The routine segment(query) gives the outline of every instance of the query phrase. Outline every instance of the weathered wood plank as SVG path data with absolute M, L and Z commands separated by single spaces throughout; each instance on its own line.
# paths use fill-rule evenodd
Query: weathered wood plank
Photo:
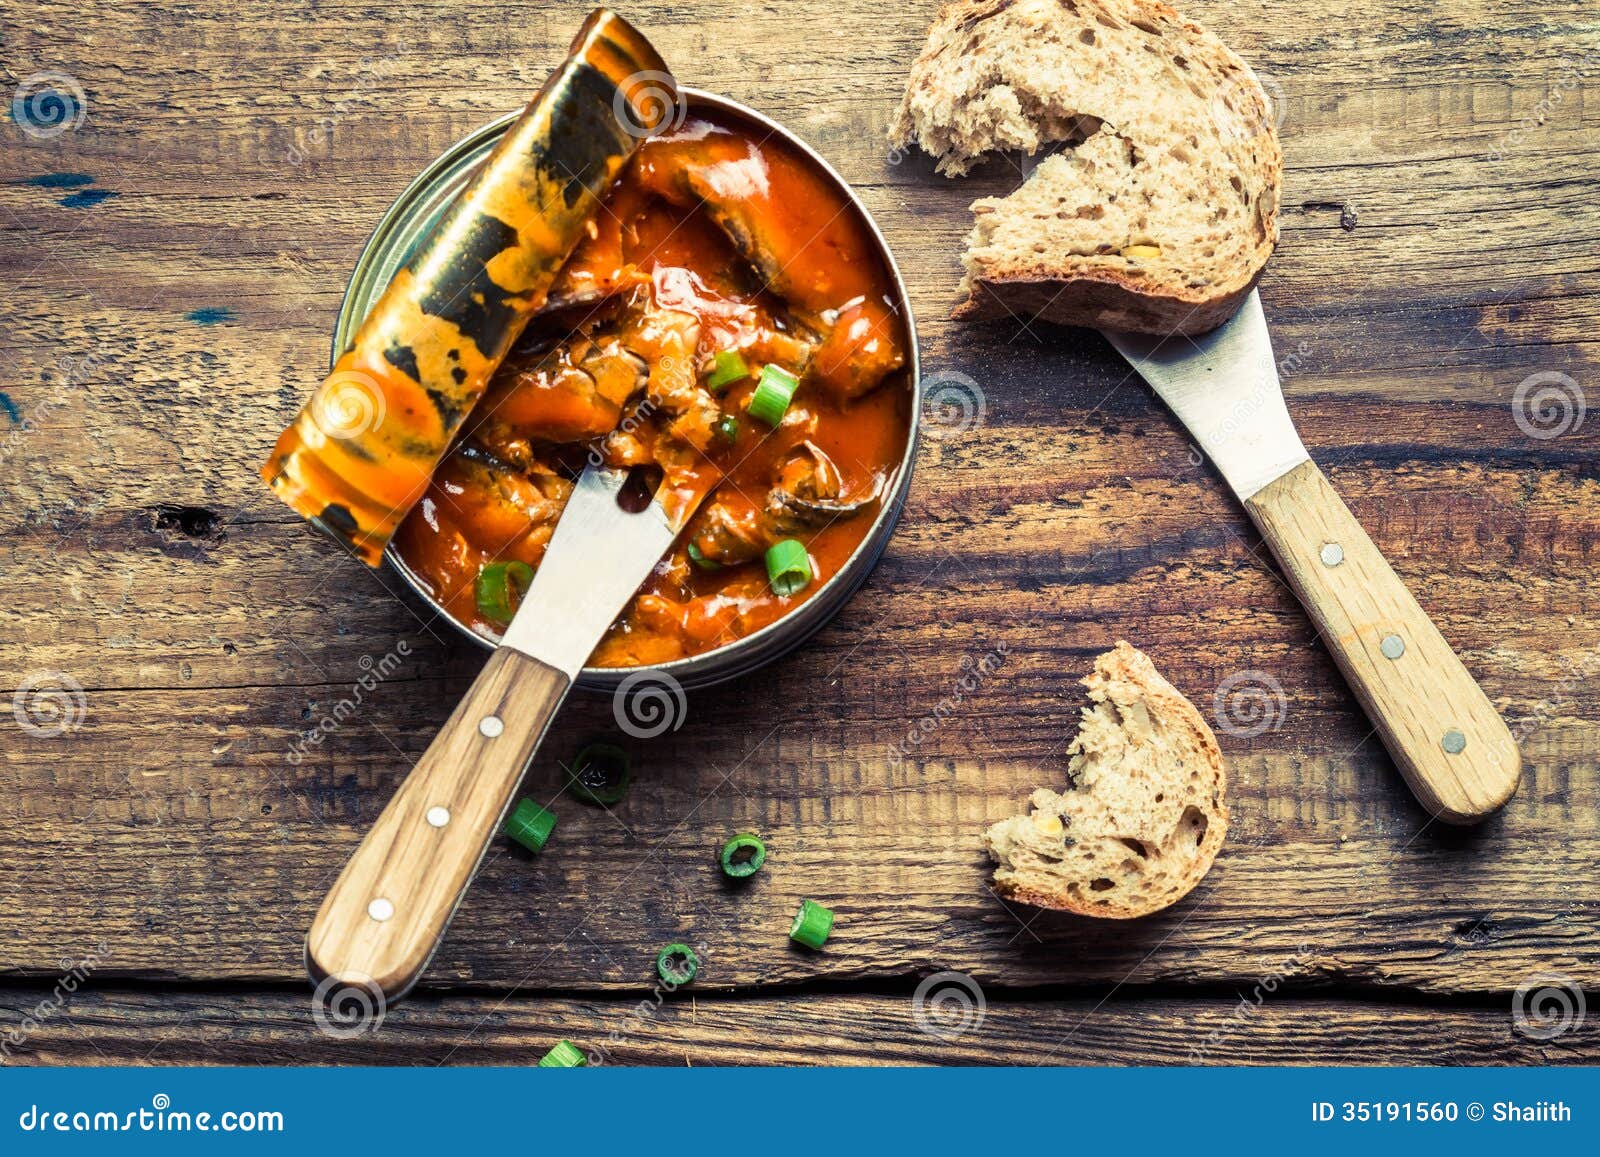
M 438 959 L 434 980 L 621 990 L 639 984 L 659 943 L 703 935 L 726 983 L 781 984 L 961 967 L 988 983 L 1247 982 L 1310 943 L 1313 978 L 1444 992 L 1503 993 L 1545 968 L 1595 983 L 1597 806 L 1600 498 L 1593 419 L 1555 439 L 1535 438 L 1515 421 L 1513 391 L 1536 371 L 1597 381 L 1600 102 L 1590 86 L 1600 21 L 1583 1 L 1189 4 L 1239 46 L 1282 97 L 1288 163 L 1284 246 L 1263 287 L 1296 418 L 1336 485 L 1526 740 L 1529 778 L 1506 814 L 1475 835 L 1423 830 L 1423 821 L 1218 478 L 1189 459 L 1186 438 L 1096 337 L 1069 331 L 949 324 L 969 200 L 1018 180 L 1004 160 L 958 184 L 890 154 L 882 134 L 934 3 L 877 11 L 797 1 L 750 16 L 732 0 L 631 9 L 689 81 L 728 92 L 796 127 L 857 183 L 901 259 L 922 326 L 927 370 L 968 374 L 984 403 L 978 425 L 930 432 L 902 528 L 878 572 L 840 618 L 780 669 L 691 698 L 684 729 L 640 749 L 641 781 L 615 817 L 567 803 L 549 856 L 495 856 Z M 299 974 L 299 941 L 324 887 L 481 658 L 307 533 L 262 491 L 254 466 L 319 374 L 342 284 L 374 220 L 415 171 L 465 131 L 520 102 L 552 63 L 588 4 L 403 5 L 238 3 L 214 15 L 117 0 L 88 22 L 39 11 L 5 30 L 7 81 L 55 68 L 80 79 L 91 117 L 78 131 L 35 144 L 6 124 L 0 159 L 0 382 L 29 428 L 0 426 L 0 690 L 54 669 L 86 687 L 82 728 L 47 740 L 0 722 L 1 966 L 34 975 L 105 937 L 107 975 L 288 981 Z M 1201 896 L 1132 930 L 1044 916 L 1028 928 L 985 892 L 975 833 L 1059 770 L 1087 659 L 1120 636 L 1144 645 L 1209 714 L 1223 678 L 1265 670 L 1285 689 L 1281 728 L 1224 738 L 1235 782 L 1235 835 Z M 411 655 L 326 742 L 293 765 L 292 744 L 403 639 Z M 771 836 L 773 865 L 742 895 L 717 885 L 709 849 L 742 826 Z M 840 935 L 823 958 L 793 955 L 781 936 L 799 895 L 838 903 Z M 554 759 L 611 722 L 608 702 L 578 702 L 527 782 L 543 798 L 560 782 Z M 1005 646 L 1005 665 L 932 729 L 919 725 L 954 693 L 962 659 Z M 55 173 L 86 173 L 99 200 L 29 181 Z M 888 749 L 915 731 L 912 757 L 897 768 Z
M 1504 992 L 1542 968 L 1594 981 L 1599 910 L 1591 890 L 1597 806 L 1587 761 L 1593 730 L 1546 729 L 1529 742 L 1530 779 L 1508 813 L 1473 835 L 1429 829 L 1384 760 L 1355 734 L 1348 759 L 1331 750 L 1235 757 L 1234 835 L 1202 891 L 1174 911 L 1127 928 L 1005 907 L 989 894 L 976 832 L 1020 803 L 1048 761 L 1045 736 L 1029 741 L 1042 756 L 921 756 L 895 770 L 844 723 L 794 721 L 751 735 L 686 727 L 666 757 L 641 752 L 641 777 L 626 803 L 609 814 L 559 798 L 557 757 L 570 754 L 596 720 L 592 709 L 567 720 L 526 787 L 562 817 L 555 839 L 538 860 L 498 844 L 430 971 L 430 982 L 529 983 L 575 989 L 636 985 L 664 942 L 703 942 L 731 984 L 778 983 L 954 967 L 1006 983 L 1239 980 L 1309 943 L 1327 977 L 1442 991 Z M 136 695 L 128 707 L 95 697 L 98 759 L 81 773 L 59 779 L 43 764 L 8 793 L 8 854 L 0 865 L 0 889 L 28 902 L 7 910 L 7 959 L 13 968 L 45 972 L 89 939 L 107 942 L 102 969 L 109 974 L 290 980 L 301 975 L 300 943 L 321 895 L 402 771 L 389 742 L 420 752 L 428 727 L 354 723 L 330 737 L 324 756 L 293 768 L 258 749 L 265 735 L 289 742 L 288 729 L 249 706 L 217 706 L 210 692 L 184 696 L 187 708 L 152 728 Z M 743 891 L 721 886 L 713 851 L 729 832 L 759 829 L 773 852 L 767 868 Z M 839 909 L 839 926 L 823 957 L 793 953 L 784 938 L 795 903 L 806 894 Z M 172 755 L 120 755 L 139 733 Z M 974 748 L 988 748 L 976 709 L 961 721 Z M 939 730 L 938 745 L 964 745 Z
M 1590 1023 L 1543 1041 L 1516 1030 L 1509 1005 L 1482 1008 L 1371 1003 L 1290 995 L 1273 983 L 1271 988 L 1187 999 L 987 999 L 981 1014 L 956 1001 L 920 1014 L 913 994 L 726 998 L 686 992 L 611 1000 L 531 999 L 479 995 L 419 996 L 387 1010 L 374 1032 L 339 1040 L 318 1029 L 308 998 L 280 992 L 146 992 L 112 989 L 80 991 L 13 1050 L 8 1063 L 37 1065 L 434 1064 L 532 1065 L 558 1039 L 571 1039 L 599 1063 L 630 1065 L 957 1065 L 1278 1064 L 1550 1065 L 1594 1063 L 1600 1056 L 1600 1039 Z M 39 991 L 0 988 L 0 1029 L 14 1028 L 39 1007 Z

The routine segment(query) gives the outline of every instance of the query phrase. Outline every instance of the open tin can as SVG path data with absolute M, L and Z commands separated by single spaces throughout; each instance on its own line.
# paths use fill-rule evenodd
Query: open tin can
M 669 676 L 684 688 L 704 687 L 741 676 L 789 652 L 833 618 L 874 568 L 894 531 L 910 485 L 922 403 L 919 354 L 915 324 L 903 278 L 880 230 L 847 182 L 815 151 L 778 123 L 726 97 L 686 87 L 680 89 L 690 115 L 698 111 L 740 120 L 786 142 L 836 185 L 872 236 L 894 292 L 907 339 L 910 401 L 905 451 L 884 491 L 873 525 L 849 559 L 813 596 L 776 621 L 748 635 L 701 654 L 645 667 L 584 667 L 575 685 L 593 691 L 613 691 L 635 672 L 646 671 Z M 388 209 L 365 246 L 345 292 L 334 331 L 330 364 L 350 348 L 360 325 L 398 271 L 408 262 L 420 240 L 431 232 L 517 115 L 513 112 L 474 131 L 432 162 Z M 420 599 L 463 634 L 488 650 L 498 641 L 474 631 L 449 614 L 390 545 L 385 559 Z

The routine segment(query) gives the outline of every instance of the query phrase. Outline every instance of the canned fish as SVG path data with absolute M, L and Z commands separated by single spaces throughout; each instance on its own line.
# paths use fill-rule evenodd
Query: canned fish
M 813 150 L 777 123 L 728 98 L 682 87 L 685 115 L 698 114 L 740 124 L 760 139 L 780 139 L 841 195 L 858 218 L 881 260 L 887 290 L 904 329 L 907 405 L 904 449 L 882 488 L 873 523 L 850 555 L 809 598 L 773 622 L 703 653 L 642 666 L 584 668 L 577 685 L 591 690 L 610 691 L 640 669 L 673 679 L 685 688 L 706 686 L 738 677 L 790 651 L 832 618 L 863 582 L 881 556 L 896 525 L 911 481 L 921 401 L 920 372 L 914 321 L 903 279 L 880 231 L 847 183 Z M 359 327 L 391 281 L 465 187 L 516 116 L 510 114 L 471 133 L 428 166 L 399 197 L 377 225 L 361 256 L 344 295 L 333 336 L 332 359 L 335 363 L 351 346 Z M 496 642 L 453 616 L 391 543 L 384 557 L 419 597 L 469 638 L 488 648 Z M 768 285 L 782 272 L 767 270 Z

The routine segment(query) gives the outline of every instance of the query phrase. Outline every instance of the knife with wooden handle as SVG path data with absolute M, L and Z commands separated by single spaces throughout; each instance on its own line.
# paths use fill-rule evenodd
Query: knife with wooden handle
M 1309 457 L 1288 415 L 1259 295 L 1253 290 L 1236 316 L 1218 329 L 1199 337 L 1157 337 L 1109 332 L 1105 335 L 1180 419 L 1223 475 L 1257 525 L 1416 797 L 1437 819 L 1454 824 L 1476 824 L 1504 804 L 1516 790 L 1522 758 L 1510 730 L 1438 630 Z
M 627 472 L 589 466 L 577 482 L 526 594 L 495 652 L 344 868 L 317 913 L 305 945 L 308 970 L 319 987 L 327 981 L 392 1003 L 406 993 L 425 969 L 511 803 L 518 784 L 549 723 L 602 636 L 671 545 L 699 500 L 674 492 L 669 513 L 658 496 L 641 510 L 627 501 Z

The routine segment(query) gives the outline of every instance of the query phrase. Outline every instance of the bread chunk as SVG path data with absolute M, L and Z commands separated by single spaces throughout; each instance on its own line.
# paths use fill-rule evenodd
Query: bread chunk
M 1100 656 L 1086 681 L 1091 705 L 1083 710 L 1078 733 L 1068 750 L 1071 785 L 1063 792 L 1042 788 L 1033 792 L 1031 812 L 999 821 L 989 828 L 982 841 L 996 865 L 993 887 L 1002 898 L 1083 915 L 1120 919 L 1138 917 L 1166 908 L 1190 892 L 1210 868 L 1227 832 L 1226 772 L 1215 736 L 1196 707 L 1160 675 L 1146 655 L 1121 640 L 1112 651 Z
M 963 175 L 987 152 L 1016 149 L 1031 155 L 1055 143 L 1068 146 L 1040 163 L 1015 193 L 974 202 L 975 223 L 963 256 L 965 301 L 954 310 L 955 317 L 1038 317 L 1058 323 L 1161 334 L 1206 332 L 1227 320 L 1254 286 L 1277 242 L 1282 156 L 1269 100 L 1254 72 L 1215 35 L 1153 0 L 960 0 L 942 9 L 914 66 L 890 137 L 903 147 L 916 142 L 951 176 Z

